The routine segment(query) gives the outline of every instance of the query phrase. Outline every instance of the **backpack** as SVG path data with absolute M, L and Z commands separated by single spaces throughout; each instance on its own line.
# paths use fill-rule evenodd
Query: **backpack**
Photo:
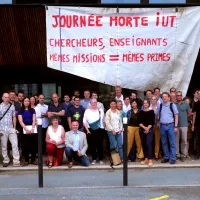
M 173 109 L 173 103 L 170 102 L 170 109 L 173 115 L 174 120 L 175 122 L 175 117 Z M 159 115 L 159 121 L 160 119 L 162 109 L 162 105 L 163 106 L 161 102 L 160 106 Z

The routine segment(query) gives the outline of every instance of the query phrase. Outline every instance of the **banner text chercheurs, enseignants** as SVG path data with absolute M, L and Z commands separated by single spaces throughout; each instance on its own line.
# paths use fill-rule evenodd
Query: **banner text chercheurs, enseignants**
M 68 39 L 60 39 L 50 38 L 49 41 L 50 46 L 55 47 L 71 48 L 84 47 L 96 47 L 100 50 L 103 50 L 105 47 L 104 43 L 103 38 L 88 38 L 72 39 L 66 38 Z M 109 38 L 109 46 L 113 47 L 114 46 L 167 46 L 168 42 L 167 43 L 167 38 L 135 38 L 134 36 L 131 38 Z

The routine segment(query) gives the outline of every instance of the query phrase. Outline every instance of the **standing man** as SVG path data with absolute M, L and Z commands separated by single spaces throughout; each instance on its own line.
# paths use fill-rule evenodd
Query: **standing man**
M 153 95 L 153 94 L 152 90 L 147 90 L 146 93 L 146 100 L 147 98 L 150 102 L 151 100 L 151 99 Z
M 176 103 L 176 93 L 175 92 L 171 92 L 170 95 L 170 102 L 172 103 Z
M 71 130 L 72 128 L 72 123 L 70 122 L 74 121 L 78 121 L 79 123 L 79 130 L 82 131 L 84 130 L 83 125 L 83 118 L 85 110 L 80 104 L 80 99 L 79 97 L 75 97 L 74 100 L 74 105 L 70 107 L 68 111 L 67 116 L 69 127 Z
M 193 92 L 193 96 L 194 96 L 192 101 L 191 104 L 191 108 L 193 108 L 195 103 L 199 100 L 198 98 L 198 94 L 199 90 L 194 90 Z
M 177 132 L 178 122 L 178 111 L 176 105 L 172 103 L 170 103 L 170 98 L 169 93 L 165 92 L 162 95 L 163 104 L 162 102 L 156 111 L 156 115 L 158 115 L 160 120 L 160 132 L 162 144 L 163 151 L 164 155 L 164 159 L 161 160 L 161 163 L 165 163 L 170 161 L 170 164 L 175 164 L 176 158 L 176 138 L 175 133 Z M 170 151 L 169 148 L 169 143 L 170 145 Z
M 177 100 L 176 105 L 179 113 L 178 116 L 178 127 L 176 135 L 176 159 L 179 159 L 184 162 L 186 159 L 188 153 L 187 146 L 187 141 L 188 123 L 188 115 L 190 115 L 191 114 L 189 105 L 185 102 L 182 99 L 182 92 L 180 91 L 179 90 L 176 94 L 176 98 Z M 181 147 L 179 150 L 179 143 L 181 139 Z
M 69 95 L 65 94 L 67 95 L 64 95 L 64 101 L 63 105 L 65 110 L 65 117 L 63 118 L 64 122 L 64 127 L 65 131 L 69 131 L 69 128 L 67 120 L 67 114 L 69 107 L 70 107 L 74 104 L 71 102 L 70 103 L 70 99 Z
M 89 90 L 85 90 L 84 93 L 84 100 L 83 98 L 80 102 L 80 105 L 85 109 L 87 109 L 91 99 L 90 96 L 90 91 Z
M 200 100 L 196 101 L 198 102 L 195 102 L 192 110 L 193 114 L 192 129 L 192 131 L 195 131 L 196 136 L 195 140 L 196 138 L 196 154 L 197 152 L 195 159 L 199 159 L 200 157 Z M 200 91 L 198 91 L 198 99 L 200 99 Z
M 136 100 L 138 104 L 138 109 L 140 110 L 143 104 L 143 101 L 139 98 L 137 96 L 137 92 L 136 91 L 132 91 L 131 94 L 130 99 L 131 103 L 133 100 Z
M 97 101 L 97 105 L 98 109 L 102 109 L 104 112 L 104 105 L 100 102 Z M 98 100 L 98 96 L 97 92 L 93 91 L 92 94 L 92 99 L 94 99 Z M 91 103 L 89 103 L 88 106 L 88 108 L 91 108 Z
M 176 93 L 176 89 L 177 88 L 173 87 L 171 88 L 170 89 L 170 93 L 173 93 L 171 92 Z
M 35 108 L 36 114 L 36 119 L 42 119 L 42 127 L 43 149 L 43 156 L 46 152 L 46 134 L 49 123 L 48 116 L 47 111 L 48 113 L 48 105 L 44 104 L 44 98 L 45 98 L 43 94 L 41 94 L 38 96 L 38 100 L 39 102 Z
M 9 140 L 12 146 L 13 162 L 13 166 L 16 167 L 20 167 L 20 157 L 18 147 L 18 141 L 16 131 L 16 118 L 15 109 L 14 105 L 10 104 L 9 94 L 8 93 L 4 93 L 2 97 L 3 102 L 0 105 L 0 131 L 3 135 L 1 137 L 1 144 L 3 159 L 3 167 L 7 167 L 9 164 L 10 160 L 8 154 L 7 148 L 8 140 Z
M 123 106 L 124 104 L 124 98 L 122 92 L 122 88 L 120 86 L 116 86 L 115 91 L 116 98 L 115 96 L 116 101 L 122 101 Z
M 19 107 L 21 108 L 23 103 L 24 97 L 24 93 L 23 92 L 19 92 L 18 95 L 18 102 L 16 103 L 20 104 Z
M 162 100 L 160 96 L 160 88 L 156 87 L 158 88 L 154 88 L 154 96 L 156 96 L 158 104 L 161 104 L 162 102 Z
M 81 98 L 80 97 L 80 91 L 79 90 L 75 90 L 74 92 L 74 96 Z
M 60 104 L 59 102 L 59 98 L 57 94 L 55 93 L 52 94 L 52 99 L 53 103 L 52 103 L 48 106 L 48 110 L 47 115 L 48 113 L 48 118 L 49 118 L 54 115 L 56 115 L 60 117 L 61 121 L 60 122 L 59 121 L 60 125 L 64 126 L 63 118 L 65 114 L 65 110 L 63 104 Z

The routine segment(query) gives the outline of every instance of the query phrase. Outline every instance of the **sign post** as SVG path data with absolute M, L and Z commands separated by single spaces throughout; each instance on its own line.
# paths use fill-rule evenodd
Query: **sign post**
M 128 169 L 127 165 L 128 161 L 127 152 L 127 117 L 124 117 L 123 120 L 123 129 L 124 127 L 123 134 L 123 162 L 124 160 L 123 165 L 123 186 L 127 186 L 128 184 Z
M 42 147 L 43 149 L 42 144 L 42 119 L 38 119 L 37 121 L 38 129 L 38 172 L 39 184 L 39 188 L 43 188 L 43 164 L 42 151 Z

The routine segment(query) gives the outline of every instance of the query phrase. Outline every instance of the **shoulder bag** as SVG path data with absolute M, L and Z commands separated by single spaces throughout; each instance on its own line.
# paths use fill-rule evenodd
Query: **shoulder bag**
M 0 117 L 0 120 L 2 120 L 9 110 L 12 105 L 13 104 L 10 104 L 6 111 L 4 113 L 2 117 Z

